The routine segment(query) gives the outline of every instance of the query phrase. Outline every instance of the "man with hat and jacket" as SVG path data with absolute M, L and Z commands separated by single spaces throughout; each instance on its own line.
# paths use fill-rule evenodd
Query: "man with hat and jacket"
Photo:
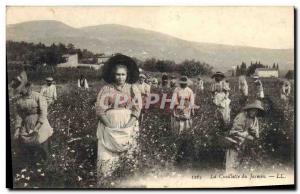
M 243 108 L 243 111 L 236 116 L 233 122 L 233 126 L 229 132 L 229 136 L 225 138 L 231 145 L 226 153 L 226 172 L 234 171 L 238 169 L 240 164 L 242 160 L 242 154 L 245 154 L 245 145 L 251 145 L 259 136 L 259 122 L 257 118 L 258 116 L 262 116 L 264 112 L 264 109 L 260 100 L 255 100 L 254 102 L 247 105 Z
M 51 77 L 47 77 L 46 80 L 47 84 L 43 86 L 42 87 L 40 93 L 47 101 L 48 106 L 49 106 L 54 103 L 57 99 L 56 87 L 53 83 L 53 78 Z

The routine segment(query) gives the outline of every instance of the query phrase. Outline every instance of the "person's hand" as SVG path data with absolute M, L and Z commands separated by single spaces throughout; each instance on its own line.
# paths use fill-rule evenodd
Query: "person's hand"
M 34 132 L 38 132 L 40 128 L 42 125 L 42 123 L 40 122 L 38 122 L 33 130 Z

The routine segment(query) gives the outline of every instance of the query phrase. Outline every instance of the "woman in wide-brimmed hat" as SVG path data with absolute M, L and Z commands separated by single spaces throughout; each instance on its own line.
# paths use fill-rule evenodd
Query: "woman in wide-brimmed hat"
M 57 99 L 57 97 L 56 86 L 53 84 L 54 80 L 52 77 L 47 77 L 46 80 L 46 85 L 42 86 L 40 93 L 46 100 L 48 105 L 49 106 L 54 103 Z
M 48 121 L 47 116 L 47 102 L 43 96 L 36 92 L 32 91 L 31 83 L 28 82 L 20 88 L 20 95 L 17 100 L 16 105 L 16 110 L 15 128 L 14 139 L 18 141 L 21 146 L 25 159 L 33 160 L 29 155 L 33 155 L 36 150 L 42 150 L 42 156 L 45 161 L 48 157 L 48 137 L 52 136 L 53 130 Z
M 97 131 L 98 145 L 98 152 L 97 173 L 99 178 L 110 176 L 118 166 L 118 162 L 122 153 L 127 153 L 129 158 L 132 150 L 136 149 L 136 138 L 139 128 L 138 119 L 139 119 L 142 106 L 141 94 L 139 90 L 134 84 L 138 81 L 139 75 L 139 70 L 134 60 L 127 56 L 119 54 L 111 57 L 103 67 L 103 78 L 107 84 L 103 86 L 98 95 L 96 105 L 96 113 L 99 119 Z
M 226 171 L 236 170 L 239 166 L 241 158 L 241 156 L 244 152 L 245 142 L 249 143 L 254 141 L 255 139 L 259 138 L 259 122 L 257 118 L 259 116 L 263 116 L 265 111 L 260 100 L 256 100 L 253 102 L 248 104 L 243 108 L 241 113 L 238 114 L 234 120 L 233 125 L 229 133 L 229 137 L 226 137 L 228 141 L 232 142 L 233 146 L 228 149 L 226 153 Z

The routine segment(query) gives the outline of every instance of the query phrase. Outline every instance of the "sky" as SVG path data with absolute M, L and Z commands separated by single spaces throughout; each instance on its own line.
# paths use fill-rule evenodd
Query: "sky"
M 80 27 L 104 24 L 118 24 L 151 30 L 163 33 L 186 40 L 192 41 L 232 45 L 260 47 L 264 48 L 281 49 L 294 48 L 294 7 L 194 7 L 131 7 L 127 6 L 119 7 L 60 7 L 20 7 L 7 7 L 6 14 L 6 24 L 12 24 L 35 20 L 57 20 L 73 27 Z

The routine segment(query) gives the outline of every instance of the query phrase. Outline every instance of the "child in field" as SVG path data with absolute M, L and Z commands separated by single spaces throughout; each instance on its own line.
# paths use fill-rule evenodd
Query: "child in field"
M 256 98 L 262 100 L 264 97 L 264 92 L 263 85 L 261 81 L 258 76 L 253 76 L 255 85 L 255 90 Z
M 57 99 L 56 87 L 53 83 L 53 81 L 54 81 L 52 77 L 47 77 L 46 80 L 47 84 L 43 86 L 42 87 L 40 93 L 47 101 L 48 106 L 49 106 L 54 103 Z
M 219 118 L 218 114 L 221 114 L 222 116 L 222 120 L 225 125 L 228 125 L 230 121 L 230 104 L 231 100 L 229 98 L 229 93 L 230 89 L 229 87 L 229 83 L 226 83 L 224 80 L 225 77 L 223 73 L 219 72 L 217 72 L 211 77 L 215 79 L 215 81 L 212 85 L 211 91 L 212 93 L 213 104 L 215 105 L 216 111 L 216 118 Z
M 78 88 L 87 89 L 85 90 L 89 89 L 89 86 L 86 78 L 84 78 L 83 74 L 82 76 L 81 74 L 80 79 L 78 79 L 78 85 L 77 83 L 78 87 Z

